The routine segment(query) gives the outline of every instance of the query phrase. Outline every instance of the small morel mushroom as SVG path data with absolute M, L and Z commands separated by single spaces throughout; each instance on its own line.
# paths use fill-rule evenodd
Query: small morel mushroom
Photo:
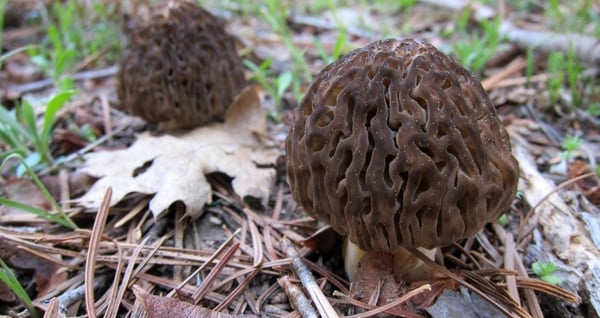
M 473 235 L 508 209 L 515 195 L 519 173 L 518 164 L 510 152 L 509 138 L 489 98 L 479 82 L 464 68 L 431 45 L 409 40 L 388 39 L 376 42 L 351 52 L 323 69 L 316 77 L 295 113 L 286 141 L 288 175 L 293 197 L 312 217 L 327 223 L 363 251 L 397 253 L 406 247 L 433 249 Z
M 117 77 L 119 81 L 117 91 L 119 99 L 129 113 L 142 117 L 150 123 L 160 123 L 165 129 L 184 128 L 191 128 L 217 121 L 222 121 L 227 108 L 245 84 L 243 65 L 236 51 L 233 38 L 227 34 L 221 21 L 194 3 L 185 1 L 170 1 L 152 10 L 151 18 L 137 23 L 132 27 L 129 46 L 124 51 Z

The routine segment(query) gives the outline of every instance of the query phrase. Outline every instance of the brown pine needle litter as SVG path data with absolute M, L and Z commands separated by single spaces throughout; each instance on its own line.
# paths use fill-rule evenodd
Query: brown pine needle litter
M 190 223 L 179 237 L 183 241 L 176 245 L 172 240 L 175 236 L 174 226 L 162 225 L 148 217 L 150 212 L 134 204 L 125 221 L 118 217 L 117 209 L 104 206 L 94 216 L 96 221 L 91 231 L 81 230 L 63 234 L 57 233 L 45 235 L 17 232 L 5 227 L 0 227 L 0 238 L 19 246 L 23 252 L 40 257 L 74 274 L 73 278 L 57 286 L 52 294 L 44 295 L 34 301 L 45 309 L 56 298 L 62 308 L 76 306 L 77 299 L 87 303 L 89 315 L 115 317 L 142 308 L 134 305 L 132 289 L 133 285 L 153 294 L 177 298 L 217 312 L 280 316 L 283 312 L 310 317 L 316 312 L 321 316 L 346 315 L 349 308 L 362 308 L 367 310 L 351 317 L 373 317 L 384 312 L 389 315 L 404 317 L 424 317 L 422 313 L 399 310 L 397 306 L 432 288 L 428 283 L 414 287 L 384 306 L 374 307 L 348 298 L 348 283 L 339 277 L 340 268 L 322 263 L 329 258 L 322 256 L 315 258 L 313 252 L 299 244 L 315 229 L 310 220 L 292 210 L 284 210 L 287 193 L 282 186 L 275 194 L 274 208 L 279 211 L 257 211 L 239 201 L 225 188 L 218 195 L 222 206 L 210 208 L 205 222 Z M 472 289 L 508 315 L 512 312 L 520 317 L 541 317 L 535 292 L 540 292 L 572 302 L 578 301 L 577 296 L 559 287 L 528 277 L 519 255 L 514 248 L 514 239 L 500 227 L 494 227 L 499 242 L 504 242 L 504 248 L 500 249 L 488 241 L 489 233 L 445 249 L 443 255 L 445 268 L 429 260 L 440 274 Z M 190 237 L 190 231 L 201 236 L 204 231 L 214 231 L 221 238 L 213 242 Z M 169 278 L 176 267 L 186 276 L 178 281 Z M 224 221 L 208 220 L 217 214 Z M 269 212 L 277 216 L 278 220 L 270 219 Z M 85 268 L 85 279 L 78 273 Z M 163 226 L 162 232 L 156 230 L 157 226 Z M 85 293 L 72 293 L 84 289 Z M 499 269 L 496 264 L 505 264 Z M 476 246 L 485 247 L 479 251 Z

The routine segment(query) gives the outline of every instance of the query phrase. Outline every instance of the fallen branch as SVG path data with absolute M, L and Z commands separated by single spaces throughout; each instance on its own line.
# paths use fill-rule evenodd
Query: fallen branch
M 509 21 L 503 20 L 500 26 L 500 36 L 515 44 L 520 48 L 525 50 L 531 48 L 546 54 L 557 51 L 567 54 L 571 51 L 574 53 L 578 60 L 587 64 L 600 65 L 600 40 L 595 37 L 572 33 L 561 33 L 522 29 L 517 27 Z M 462 10 L 468 7 L 472 8 L 472 17 L 478 22 L 492 18 L 498 15 L 491 7 L 472 3 L 471 1 L 463 0 L 421 0 L 422 2 L 437 6 L 455 10 Z

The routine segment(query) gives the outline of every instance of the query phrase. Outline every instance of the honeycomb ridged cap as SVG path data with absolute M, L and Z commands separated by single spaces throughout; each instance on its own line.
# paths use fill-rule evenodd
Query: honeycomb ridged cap
M 246 84 L 243 64 L 236 51 L 233 37 L 226 33 L 223 22 L 196 4 L 188 1 L 168 1 L 166 4 L 153 8 L 151 17 L 146 21 L 142 21 L 132 27 L 129 44 L 123 53 L 119 67 L 117 91 L 118 96 L 128 113 L 142 117 L 150 123 L 164 123 L 177 128 L 191 128 L 222 120 L 229 105 Z
M 408 40 L 386 39 L 351 52 L 326 67 L 317 75 L 295 113 L 286 141 L 288 175 L 293 197 L 309 215 L 328 224 L 362 249 L 393 252 L 400 246 L 432 248 L 447 245 L 459 239 L 474 235 L 488 223 L 495 220 L 510 207 L 515 195 L 519 174 L 518 164 L 510 152 L 509 138 L 489 98 L 479 82 L 459 64 L 429 44 Z

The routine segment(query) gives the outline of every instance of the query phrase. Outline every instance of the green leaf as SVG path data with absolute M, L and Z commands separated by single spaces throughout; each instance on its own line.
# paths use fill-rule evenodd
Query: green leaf
M 285 72 L 281 74 L 280 74 L 278 78 L 277 85 L 277 96 L 281 97 L 285 91 L 290 85 L 292 81 L 292 73 L 290 72 Z
M 30 140 L 34 145 L 37 150 L 41 152 L 45 152 L 45 149 L 39 149 L 44 145 L 41 145 L 40 135 L 38 131 L 36 116 L 33 105 L 26 100 L 24 100 L 19 108 L 20 112 L 20 118 L 24 123 L 30 135 Z
M 551 275 L 555 272 L 557 268 L 555 264 L 551 262 L 539 262 L 537 261 L 533 263 L 531 267 L 534 273 L 539 276 L 541 277 Z
M 32 136 L 30 134 L 19 122 L 14 111 L 10 111 L 6 110 L 3 106 L 0 106 L 0 125 L 7 127 L 3 130 L 12 141 L 14 143 L 22 143 L 22 140 L 31 140 Z
M 554 285 L 558 285 L 562 284 L 562 279 L 554 275 L 545 275 L 540 277 L 541 280 Z
M 498 222 L 499 225 L 503 226 L 507 224 L 508 222 L 508 218 L 506 214 L 504 214 L 500 216 L 497 222 Z
M 0 280 L 6 284 L 15 294 L 23 303 L 29 311 L 33 317 L 39 317 L 39 316 L 29 296 L 16 277 L 13 272 L 4 261 L 0 257 L 0 266 L 1 264 L 0 273 Z
M 19 161 L 21 165 L 25 166 L 27 172 L 44 196 L 47 199 L 62 218 L 63 221 L 66 222 L 68 227 L 74 229 L 78 227 L 63 210 L 60 206 L 52 196 L 35 173 L 26 163 L 22 156 L 18 154 L 12 154 L 5 157 L 0 166 L 0 172 L 4 167 L 11 159 L 15 159 Z
M 33 214 L 45 219 L 64 226 L 69 228 L 74 229 L 73 225 L 67 220 L 59 216 L 57 216 L 47 211 L 15 201 L 6 198 L 0 197 L 0 204 L 13 208 L 25 211 Z
M 44 116 L 44 120 L 41 135 L 44 140 L 46 140 L 49 144 L 51 135 L 51 130 L 54 124 L 56 114 L 75 93 L 75 90 L 66 90 L 58 93 L 48 102 Z

